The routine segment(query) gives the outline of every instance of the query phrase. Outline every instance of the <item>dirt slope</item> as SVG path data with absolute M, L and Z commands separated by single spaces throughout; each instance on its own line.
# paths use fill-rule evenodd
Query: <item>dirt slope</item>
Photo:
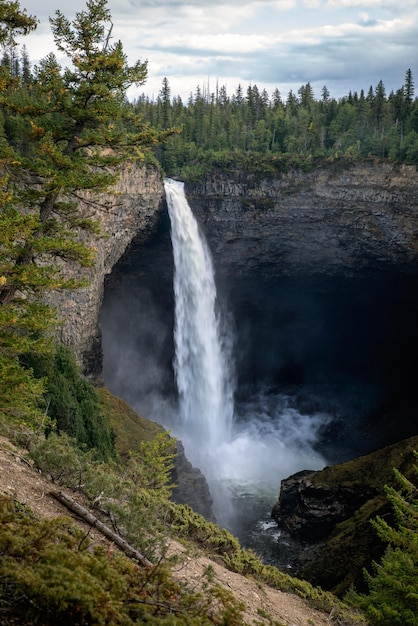
M 198 584 L 204 570 L 208 565 L 212 566 L 217 581 L 228 588 L 246 607 L 245 624 L 276 624 L 280 626 L 325 626 L 332 623 L 331 617 L 323 614 L 307 606 L 303 600 L 294 595 L 274 590 L 264 585 L 260 585 L 238 574 L 232 572 L 203 556 L 195 558 L 187 557 L 185 563 L 176 574 Z M 12 496 L 16 500 L 28 506 L 41 517 L 48 518 L 60 516 L 70 516 L 69 511 L 49 494 L 54 489 L 54 485 L 42 475 L 24 459 L 24 454 L 11 445 L 9 441 L 0 437 L 0 493 Z M 97 530 L 92 529 L 89 536 L 93 541 L 102 542 L 106 541 Z M 173 544 L 172 549 L 183 550 L 181 544 Z M 83 524 L 80 520 L 74 518 L 74 523 Z

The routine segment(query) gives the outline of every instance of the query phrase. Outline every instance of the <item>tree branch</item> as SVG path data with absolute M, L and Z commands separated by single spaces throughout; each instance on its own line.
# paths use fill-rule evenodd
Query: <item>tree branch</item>
M 71 511 L 80 517 L 89 524 L 97 529 L 106 537 L 112 541 L 120 548 L 131 558 L 133 558 L 146 568 L 152 568 L 153 564 L 144 556 L 132 546 L 124 539 L 103 523 L 85 508 L 79 504 L 72 498 L 60 490 L 59 492 L 51 492 L 51 495 L 64 505 Z

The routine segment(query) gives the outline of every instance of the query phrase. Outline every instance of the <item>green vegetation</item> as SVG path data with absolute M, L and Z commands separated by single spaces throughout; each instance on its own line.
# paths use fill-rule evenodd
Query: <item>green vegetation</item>
M 363 609 L 371 623 L 376 626 L 418 626 L 418 581 L 417 577 L 418 559 L 418 490 L 416 485 L 405 477 L 399 470 L 395 470 L 395 474 L 398 484 L 398 490 L 391 486 L 386 487 L 386 494 L 393 510 L 395 521 L 394 526 L 390 525 L 387 520 L 379 516 L 372 520 L 372 525 L 380 539 L 390 545 L 380 563 L 374 563 L 372 575 L 365 570 L 365 574 L 369 589 L 369 594 L 355 596 L 359 606 Z M 415 482 L 418 478 L 418 467 L 415 465 Z M 415 458 L 418 459 L 418 455 L 415 451 Z
M 75 440 L 78 446 L 88 449 L 94 448 L 98 457 L 104 460 L 108 458 L 115 458 L 116 454 L 115 443 L 115 436 L 109 424 L 108 419 L 104 417 L 101 407 L 97 390 L 91 382 L 83 376 L 80 368 L 76 363 L 74 356 L 70 350 L 64 346 L 57 344 L 53 353 L 44 358 L 27 356 L 26 362 L 31 364 L 34 375 L 45 381 L 44 393 L 50 424 L 58 433 L 65 433 Z
M 300 576 L 342 597 L 353 586 L 359 591 L 367 590 L 362 569 L 368 568 L 373 560 L 378 561 L 384 553 L 387 542 L 377 536 L 369 521 L 379 515 L 386 518 L 392 514 L 385 493 L 385 486 L 396 487 L 393 468 L 397 468 L 412 481 L 414 477 L 414 451 L 418 446 L 418 435 L 384 448 L 373 453 L 342 464 L 329 467 L 312 475 L 312 481 L 317 490 L 326 489 L 329 498 L 338 501 L 343 493 L 342 499 L 357 503 L 348 517 L 336 525 L 330 536 L 317 549 L 310 559 L 306 559 L 298 572 Z
M 306 600 L 312 606 L 326 613 L 332 614 L 336 620 L 343 624 L 364 624 L 361 614 L 351 609 L 348 604 L 342 602 L 333 594 L 313 586 L 307 582 L 292 577 L 273 566 L 264 564 L 258 555 L 251 550 L 243 549 L 236 538 L 227 531 L 213 523 L 207 521 L 186 505 L 175 505 L 171 503 L 168 519 L 176 535 L 192 541 L 209 554 L 221 559 L 223 564 L 229 569 L 244 576 L 250 577 L 261 583 L 282 591 L 293 593 Z
M 66 263 L 93 265 L 95 252 L 83 243 L 83 229 L 99 233 L 100 225 L 79 212 L 80 197 L 89 192 L 107 191 L 117 178 L 120 166 L 128 159 L 144 160 L 144 154 L 152 146 L 171 135 L 171 131 L 158 132 L 140 120 L 126 103 L 126 91 L 130 85 L 144 83 L 147 72 L 146 62 L 128 65 L 120 40 L 113 43 L 111 15 L 104 0 L 88 0 L 86 11 L 80 11 L 71 23 L 59 10 L 50 22 L 57 49 L 67 57 L 70 69 L 62 69 L 53 54 L 49 54 L 31 72 L 29 60 L 23 50 L 20 64 L 14 35 L 32 30 L 37 22 L 21 11 L 18 2 L 3 2 L 0 11 L 0 34 L 4 49 L 0 72 L 0 395 L 0 419 L 15 422 L 22 430 L 44 424 L 44 380 L 36 378 L 22 355 L 49 355 L 52 349 L 56 313 L 42 302 L 46 291 L 69 289 L 81 286 L 76 280 L 65 278 L 63 268 Z
M 105 387 L 97 387 L 96 392 L 99 400 L 101 412 L 102 412 L 115 435 L 116 439 L 115 443 L 117 452 L 120 457 L 124 459 L 128 456 L 131 450 L 137 450 L 141 442 L 147 442 L 152 440 L 155 436 L 164 431 L 163 427 L 156 423 L 141 417 L 123 400 L 115 396 Z
M 310 83 L 302 85 L 296 95 L 292 90 L 284 99 L 277 88 L 270 96 L 265 90 L 260 91 L 256 85 L 249 86 L 246 92 L 239 86 L 231 96 L 224 86 L 216 86 L 216 92 L 198 87 L 185 103 L 177 96 L 172 98 L 168 78 L 164 79 L 157 100 L 151 100 L 145 94 L 135 102 L 135 110 L 157 128 L 162 129 L 175 125 L 183 130 L 167 145 L 159 147 L 156 151 L 167 174 L 180 176 L 185 180 L 194 180 L 202 177 L 212 169 L 240 168 L 265 176 L 275 175 L 292 167 L 310 168 L 315 163 L 332 163 L 341 159 L 347 162 L 365 158 L 384 159 L 418 165 L 418 101 L 414 97 L 413 73 L 408 69 L 405 74 L 404 81 L 398 90 L 387 95 L 382 81 L 365 91 L 350 93 L 339 100 L 333 99 L 325 85 L 321 91 L 320 98 L 316 100 Z
M 151 570 L 143 569 L 119 553 L 90 545 L 89 538 L 64 520 L 43 522 L 9 498 L 0 498 L 0 620 L 6 624 L 140 624 L 241 625 L 242 610 L 229 593 L 215 584 L 210 567 L 199 591 L 173 579 L 166 545 L 172 532 L 189 545 L 197 545 L 233 570 L 279 589 L 292 591 L 323 610 L 329 611 L 340 624 L 362 623 L 362 618 L 331 594 L 263 564 L 255 553 L 241 548 L 236 538 L 183 505 L 170 502 L 175 442 L 159 426 L 145 422 L 104 389 L 95 389 L 78 368 L 70 351 L 55 343 L 56 312 L 44 302 L 48 291 L 76 289 L 83 283 L 66 278 L 65 266 L 92 266 L 95 251 L 86 246 L 83 234 L 86 229 L 100 236 L 100 225 L 79 211 L 80 198 L 110 190 L 126 160 L 161 163 L 166 173 L 196 180 L 212 169 L 244 169 L 256 176 L 274 176 L 292 167 L 308 169 L 318 162 L 333 163 L 371 157 L 418 165 L 418 106 L 409 69 L 403 87 L 386 97 L 383 84 L 335 102 L 324 87 L 321 100 L 315 101 L 309 83 L 283 101 L 276 90 L 271 99 L 252 85 L 244 96 L 240 87 L 231 98 L 223 87 L 210 95 L 198 89 L 186 105 L 171 96 L 167 78 L 156 103 L 143 97 L 131 105 L 125 98 L 128 87 L 146 81 L 147 63 L 128 65 L 121 42 L 112 39 L 112 21 L 105 0 L 89 0 L 71 23 L 59 10 L 50 21 L 57 49 L 67 57 L 69 68 L 62 69 L 52 53 L 32 68 L 24 46 L 19 53 L 15 35 L 30 34 L 38 21 L 20 8 L 19 2 L 6 0 L 0 4 L 0 43 L 4 50 L 0 65 L 0 431 L 26 446 L 36 467 L 56 484 L 75 490 L 155 565 Z M 388 487 L 388 496 L 395 509 L 399 529 L 395 530 L 379 517 L 375 523 L 380 538 L 393 546 L 368 579 L 371 594 L 354 598 L 376 624 L 416 624 L 412 612 L 417 608 L 413 572 L 416 562 L 416 494 L 412 484 L 398 472 L 405 496 Z
M 86 498 L 95 514 L 109 523 L 155 566 L 151 571 L 140 570 L 115 553 L 91 547 L 87 534 L 71 529 L 66 521 L 40 522 L 19 506 L 3 498 L 0 538 L 1 567 L 0 574 L 0 610 L 12 620 L 18 616 L 22 623 L 34 623 L 51 611 L 51 621 L 39 622 L 46 625 L 65 616 L 69 623 L 107 623 L 99 611 L 110 611 L 117 599 L 122 605 L 123 624 L 139 623 L 146 619 L 137 606 L 136 585 L 131 589 L 133 571 L 140 588 L 144 585 L 144 610 L 162 621 L 166 613 L 173 617 L 171 623 L 242 625 L 241 609 L 229 594 L 217 587 L 211 568 L 207 568 L 202 589 L 191 589 L 185 584 L 179 585 L 170 574 L 170 565 L 181 569 L 181 557 L 168 557 L 167 552 L 168 537 L 182 538 L 189 549 L 183 558 L 190 558 L 196 545 L 231 569 L 275 588 L 295 593 L 312 605 L 334 615 L 337 620 L 346 625 L 363 623 L 360 615 L 331 594 L 292 578 L 274 567 L 264 565 L 253 552 L 242 549 L 234 536 L 192 511 L 190 507 L 169 502 L 171 487 L 168 482 L 173 463 L 172 440 L 167 433 L 162 433 L 150 442 L 146 443 L 124 464 L 99 461 L 92 451 L 86 452 L 75 446 L 68 436 L 54 434 L 32 441 L 31 456 L 39 470 L 56 484 L 74 490 Z M 67 577 L 67 568 L 72 569 L 61 595 L 56 593 L 61 577 Z M 139 622 L 128 621 L 123 611 L 134 610 Z M 114 571 L 115 579 L 109 580 L 110 571 Z
M 39 624 L 50 626 L 60 623 L 126 626 L 137 624 L 155 624 L 201 626 L 209 625 L 240 626 L 242 622 L 242 610 L 230 593 L 209 581 L 203 581 L 201 590 L 197 591 L 185 582 L 178 582 L 173 577 L 167 563 L 161 563 L 150 571 L 140 567 L 110 547 L 93 547 L 86 533 L 77 529 L 66 519 L 41 521 L 8 499 L 0 497 L 0 610 L 2 624 Z

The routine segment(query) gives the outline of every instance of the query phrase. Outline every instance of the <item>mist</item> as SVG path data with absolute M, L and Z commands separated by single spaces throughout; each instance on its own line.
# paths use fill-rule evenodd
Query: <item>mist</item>
M 274 277 L 261 274 L 241 277 L 228 275 L 228 266 L 223 259 L 212 259 L 216 288 L 216 306 L 220 327 L 220 341 L 228 344 L 228 375 L 233 383 L 233 418 L 228 436 L 214 447 L 196 441 L 193 429 L 182 417 L 176 378 L 174 267 L 168 215 L 164 214 L 147 244 L 132 245 L 107 281 L 101 318 L 103 338 L 104 379 L 111 391 L 123 398 L 142 415 L 161 424 L 182 440 L 189 460 L 204 472 L 215 501 L 215 514 L 220 522 L 237 534 L 268 517 L 283 478 L 303 469 L 319 469 L 325 465 L 350 459 L 414 433 L 413 406 L 413 363 L 418 352 L 418 335 L 415 322 L 418 314 L 417 279 L 395 271 L 364 273 L 360 276 L 318 276 Z

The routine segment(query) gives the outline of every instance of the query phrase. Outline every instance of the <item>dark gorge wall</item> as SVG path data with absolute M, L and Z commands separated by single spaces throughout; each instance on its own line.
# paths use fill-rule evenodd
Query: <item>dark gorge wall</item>
M 418 312 L 418 176 L 414 167 L 367 163 L 340 169 L 336 165 L 308 172 L 292 171 L 270 180 L 260 180 L 243 172 L 230 173 L 218 172 L 200 184 L 186 185 L 188 199 L 205 232 L 214 256 L 220 286 L 234 313 L 240 386 L 256 384 L 260 381 L 289 390 L 297 396 L 300 408 L 307 411 L 322 410 L 334 416 L 332 424 L 323 434 L 322 448 L 330 461 L 345 459 L 416 433 L 414 384 L 418 337 L 416 321 Z
M 415 167 L 371 163 L 346 167 L 331 163 L 327 169 L 314 169 L 308 172 L 291 171 L 265 181 L 241 171 L 233 173 L 215 172 L 200 184 L 190 184 L 186 186 L 189 202 L 204 227 L 215 258 L 222 259 L 222 267 L 227 266 L 230 274 L 248 276 L 252 271 L 264 277 L 306 275 L 357 275 L 365 269 L 386 269 L 388 265 L 405 266 L 408 272 L 410 264 L 416 261 L 418 249 L 418 179 Z
M 208 240 L 214 258 L 220 301 L 231 314 L 235 340 L 237 399 L 261 385 L 291 393 L 299 410 L 307 412 L 324 411 L 334 418 L 323 430 L 321 448 L 329 462 L 344 460 L 415 433 L 414 369 L 418 350 L 418 275 L 417 266 L 418 200 L 418 177 L 414 168 L 368 164 L 339 169 L 335 166 L 306 172 L 294 171 L 264 181 L 241 172 L 215 172 L 202 183 L 185 185 L 188 200 Z M 105 359 L 104 376 L 111 388 L 144 414 L 166 410 L 160 405 L 155 409 L 155 398 L 170 400 L 175 394 L 172 369 L 173 341 L 172 259 L 168 217 L 163 210 L 147 241 L 134 241 L 108 279 L 102 317 Z
M 101 331 L 99 320 L 103 297 L 105 277 L 110 274 L 134 238 L 142 242 L 148 239 L 161 213 L 164 188 L 160 173 L 153 168 L 135 164 L 126 164 L 112 193 L 99 195 L 86 193 L 80 201 L 80 211 L 86 218 L 96 220 L 100 226 L 100 236 L 88 230 L 80 233 L 80 239 L 95 251 L 95 264 L 91 267 L 82 267 L 70 261 L 57 260 L 63 267 L 65 275 L 85 282 L 87 286 L 73 291 L 53 292 L 50 297 L 50 303 L 58 309 L 59 324 L 58 329 L 58 339 L 73 349 L 86 374 L 96 376 L 102 373 L 102 358 Z

